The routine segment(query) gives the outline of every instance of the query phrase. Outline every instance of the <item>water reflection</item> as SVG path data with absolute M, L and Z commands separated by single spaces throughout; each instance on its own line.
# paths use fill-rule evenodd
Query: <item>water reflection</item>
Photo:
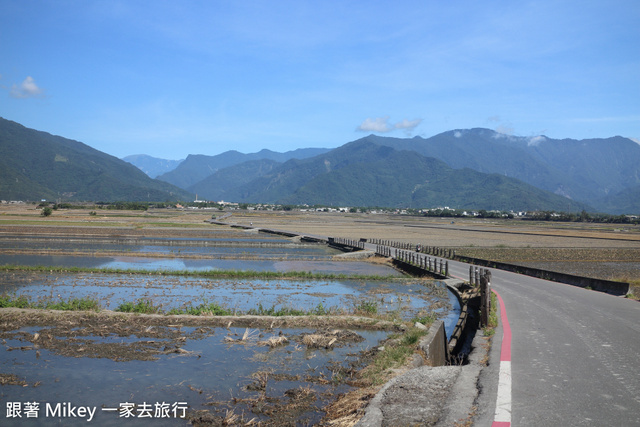
M 338 261 L 285 261 L 263 260 L 223 259 L 160 258 L 127 256 L 110 257 L 90 256 L 15 255 L 1 254 L 0 259 L 0 265 L 52 266 L 57 267 L 102 268 L 144 270 L 202 271 L 211 270 L 274 271 L 300 271 L 320 273 L 331 273 L 360 274 L 386 276 L 402 276 L 399 272 L 388 266 L 355 261 L 348 262 Z
M 352 312 L 356 306 L 364 301 L 375 303 L 380 313 L 398 312 L 404 319 L 409 319 L 425 311 L 432 311 L 431 306 L 445 306 L 438 311 L 444 315 L 448 309 L 449 296 L 442 283 L 421 282 L 414 280 L 370 280 L 254 280 L 211 279 L 175 276 L 104 274 L 61 274 L 17 273 L 0 276 L 0 294 L 23 295 L 35 302 L 67 300 L 71 298 L 89 298 L 98 300 L 103 308 L 114 310 L 123 302 L 135 302 L 141 299 L 148 300 L 164 311 L 215 302 L 233 311 L 244 312 L 257 308 L 259 304 L 266 309 L 273 307 L 310 311 L 319 306 L 340 311 Z
M 56 251 L 89 252 L 93 253 L 112 252 L 163 254 L 170 256 L 193 256 L 224 257 L 239 256 L 266 257 L 290 257 L 306 259 L 327 259 L 341 252 L 324 244 L 310 243 L 295 243 L 288 239 L 271 237 L 249 238 L 183 238 L 122 238 L 118 239 L 108 238 L 83 238 L 79 237 L 60 239 L 54 239 L 47 237 L 2 235 L 0 239 L 0 250 Z

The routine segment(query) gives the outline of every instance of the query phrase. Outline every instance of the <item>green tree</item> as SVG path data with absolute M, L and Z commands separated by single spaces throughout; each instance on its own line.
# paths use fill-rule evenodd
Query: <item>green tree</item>
M 579 217 L 581 222 L 589 222 L 591 218 L 589 214 L 584 210 L 582 210 L 581 214 L 580 212 L 580 217 Z
M 47 217 L 51 215 L 53 211 L 52 210 L 49 206 L 43 208 L 41 215 Z

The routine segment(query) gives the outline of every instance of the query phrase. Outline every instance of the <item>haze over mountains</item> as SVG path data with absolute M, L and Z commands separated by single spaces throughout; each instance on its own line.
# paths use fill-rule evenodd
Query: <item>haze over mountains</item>
M 177 160 L 170 160 L 162 159 L 143 154 L 125 156 L 121 159 L 136 166 L 151 178 L 155 178 L 159 176 L 175 169 L 185 159 Z
M 428 138 L 393 138 L 370 135 L 334 149 L 307 148 L 281 153 L 268 150 L 247 154 L 231 151 L 214 156 L 190 155 L 183 161 L 168 161 L 144 155 L 130 156 L 125 158 L 151 175 L 160 174 L 157 179 L 152 179 L 129 163 L 93 149 L 80 142 L 26 128 L 14 122 L 0 118 L 0 198 L 4 200 L 61 200 L 113 201 L 118 200 L 143 201 L 192 200 L 196 192 L 201 199 L 241 202 L 349 206 L 374 206 L 426 208 L 440 206 L 464 209 L 598 211 L 616 214 L 640 212 L 640 145 L 626 138 L 618 137 L 582 140 L 557 140 L 544 137 L 519 137 L 501 134 L 488 129 L 453 130 Z

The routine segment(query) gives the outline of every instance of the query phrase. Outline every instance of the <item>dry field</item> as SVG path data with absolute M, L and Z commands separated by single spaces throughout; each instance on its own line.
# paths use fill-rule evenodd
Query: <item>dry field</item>
M 374 238 L 456 249 L 457 253 L 480 258 L 513 263 L 599 278 L 630 281 L 640 285 L 640 225 L 575 223 L 560 223 L 513 220 L 431 218 L 403 215 L 312 212 L 230 211 L 231 215 L 223 220 L 225 223 L 296 232 L 312 235 L 352 238 Z M 163 237 L 178 236 L 185 237 L 206 235 L 208 231 L 221 232 L 221 227 L 204 222 L 214 216 L 221 216 L 224 212 L 217 210 L 175 210 L 125 211 L 97 210 L 97 215 L 91 216 L 88 210 L 57 210 L 49 217 L 43 218 L 35 205 L 0 205 L 0 233 L 77 234 L 107 236 L 148 236 Z

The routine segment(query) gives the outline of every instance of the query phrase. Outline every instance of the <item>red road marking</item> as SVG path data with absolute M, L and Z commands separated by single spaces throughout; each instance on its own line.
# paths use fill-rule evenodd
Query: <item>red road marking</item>
M 492 290 L 498 299 L 500 303 L 500 314 L 503 327 L 503 337 L 501 349 L 501 361 L 511 361 L 511 347 L 512 335 L 510 325 L 508 321 L 505 304 L 502 298 L 496 291 L 492 289 Z
M 492 289 L 500 304 L 500 318 L 503 328 L 503 335 L 500 360 L 501 364 L 501 370 L 509 373 L 501 377 L 498 387 L 498 400 L 497 405 L 501 406 L 500 411 L 496 410 L 496 415 L 491 427 L 511 427 L 511 350 L 512 334 L 506 311 L 506 307 L 502 298 L 496 291 Z M 453 275 L 451 276 L 464 281 L 465 279 Z M 500 416 L 501 420 L 494 420 Z M 504 420 L 505 418 L 509 421 Z
M 496 413 L 491 427 L 511 427 L 511 347 L 512 335 L 510 325 L 508 321 L 505 304 L 500 295 L 494 290 L 492 290 L 498 299 L 500 306 L 500 316 L 503 328 L 503 336 L 501 348 L 500 365 L 500 377 L 498 387 L 498 391 Z

